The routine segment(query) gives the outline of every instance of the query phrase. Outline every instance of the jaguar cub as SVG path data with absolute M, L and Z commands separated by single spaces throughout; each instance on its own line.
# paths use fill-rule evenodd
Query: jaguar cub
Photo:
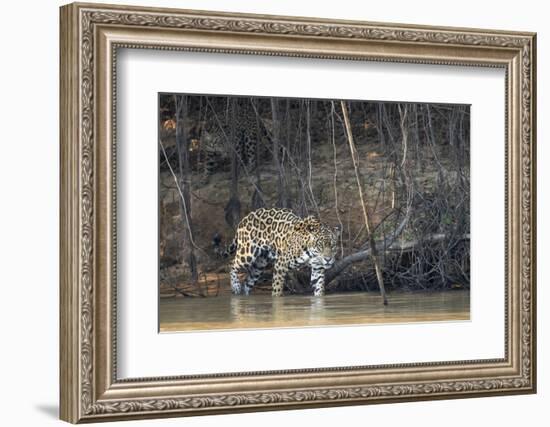
M 220 255 L 226 257 L 235 253 L 230 275 L 233 294 L 249 293 L 263 272 L 269 265 L 273 265 L 272 296 L 282 296 L 285 278 L 288 271 L 307 266 L 311 268 L 311 285 L 317 297 L 325 294 L 325 271 L 334 264 L 339 231 L 328 227 L 312 216 L 301 218 L 288 209 L 273 208 L 269 209 L 261 208 L 250 213 L 240 221 L 233 242 L 224 250 L 220 247 L 220 237 L 215 235 L 214 242 L 215 250 Z M 243 283 L 239 280 L 238 273 L 246 273 L 246 278 Z

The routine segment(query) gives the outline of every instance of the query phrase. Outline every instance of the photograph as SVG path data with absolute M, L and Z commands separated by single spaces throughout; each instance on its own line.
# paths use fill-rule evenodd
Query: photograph
M 164 332 L 326 326 L 448 321 L 470 320 L 470 105 L 456 104 L 293 98 L 206 94 L 158 93 L 159 331 Z

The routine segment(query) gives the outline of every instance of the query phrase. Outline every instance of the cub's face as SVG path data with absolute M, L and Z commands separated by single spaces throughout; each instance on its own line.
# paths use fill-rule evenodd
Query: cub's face
M 306 246 L 315 262 L 326 268 L 330 268 L 334 263 L 337 251 L 338 238 L 340 233 L 339 229 L 333 229 L 320 223 L 318 219 L 312 216 L 309 216 L 296 225 L 296 231 L 301 235 Z

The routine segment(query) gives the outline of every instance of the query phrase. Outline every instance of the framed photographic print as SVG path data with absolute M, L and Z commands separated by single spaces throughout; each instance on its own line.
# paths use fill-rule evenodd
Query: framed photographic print
M 61 8 L 61 347 L 60 352 L 61 418 L 72 423 L 83 422 L 526 393 L 536 391 L 535 122 L 535 33 L 450 28 L 73 3 Z

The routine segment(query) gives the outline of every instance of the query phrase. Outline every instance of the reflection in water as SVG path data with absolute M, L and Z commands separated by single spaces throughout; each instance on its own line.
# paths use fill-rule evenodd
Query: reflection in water
M 322 321 L 325 315 L 325 308 L 327 299 L 324 297 L 310 297 L 310 310 L 309 317 L 310 323 L 315 324 Z
M 257 295 L 243 296 L 221 295 L 217 297 L 201 298 L 182 298 L 160 299 L 160 331 L 169 331 L 258 328 L 292 327 L 357 324 L 409 322 L 423 321 L 469 320 L 470 300 L 469 291 L 446 291 L 425 293 L 390 293 L 389 305 L 385 306 L 381 303 L 380 297 L 374 293 L 354 293 L 330 294 L 323 297 L 317 297 L 306 295 L 287 295 L 276 299 L 268 295 Z
M 303 319 L 306 325 L 311 322 L 322 321 L 326 314 L 324 310 L 326 299 L 321 297 L 311 297 L 303 296 L 298 299 L 294 298 L 273 298 L 267 295 L 262 297 L 238 296 L 229 297 L 230 313 L 229 322 L 235 325 L 246 325 L 254 321 L 263 322 L 271 321 L 277 324 L 283 324 L 287 321 L 297 317 Z

